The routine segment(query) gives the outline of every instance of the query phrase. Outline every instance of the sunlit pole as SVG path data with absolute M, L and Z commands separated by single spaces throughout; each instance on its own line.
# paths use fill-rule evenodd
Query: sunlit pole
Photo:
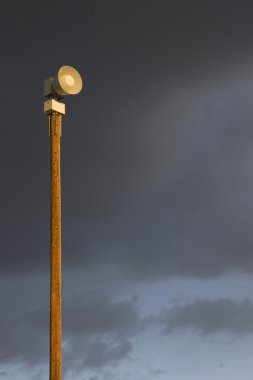
M 51 252 L 50 259 L 50 380 L 61 380 L 62 358 L 61 346 L 62 344 L 62 328 L 61 295 L 61 181 L 60 158 L 60 150 L 61 128 L 62 128 L 61 121 L 62 115 L 58 113 L 51 113 L 49 116 L 50 126 L 51 148 L 50 160 L 51 176 L 51 237 L 50 248 Z
M 51 207 L 50 218 L 51 222 L 50 235 L 50 371 L 50 380 L 62 380 L 62 322 L 61 269 L 61 180 L 60 157 L 60 146 L 62 131 L 62 117 L 65 113 L 65 104 L 58 101 L 65 95 L 76 94 L 80 92 L 82 87 L 82 80 L 78 72 L 73 68 L 69 66 L 62 66 L 55 78 L 51 77 L 45 81 L 44 90 L 44 94 L 47 98 L 44 103 L 44 112 L 49 118 L 49 133 L 51 141 L 50 156 L 51 197 Z

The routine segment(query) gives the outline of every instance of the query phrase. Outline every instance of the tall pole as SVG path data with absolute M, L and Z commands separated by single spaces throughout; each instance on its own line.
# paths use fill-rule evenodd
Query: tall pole
M 50 167 L 51 171 L 51 213 L 50 218 L 51 222 L 50 235 L 50 380 L 62 380 L 62 313 L 61 306 L 62 302 L 61 287 L 61 181 L 60 158 L 60 144 L 62 132 L 62 115 L 65 115 L 65 104 L 60 102 L 64 95 L 74 95 L 80 92 L 82 88 L 82 79 L 77 70 L 70 66 L 62 66 L 55 77 L 50 77 L 44 81 L 44 95 L 47 99 L 44 102 L 44 113 L 49 116 L 49 133 L 51 141 Z
M 61 296 L 61 181 L 60 158 L 60 144 L 62 124 L 62 115 L 59 113 L 52 113 L 49 115 L 51 146 L 51 157 L 50 161 L 51 171 L 51 233 L 50 252 L 51 250 L 50 267 L 50 380 L 62 380 L 62 325 Z

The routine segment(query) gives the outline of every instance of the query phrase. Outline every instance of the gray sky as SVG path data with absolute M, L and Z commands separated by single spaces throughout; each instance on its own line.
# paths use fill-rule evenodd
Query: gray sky
M 48 120 L 43 114 L 43 81 L 65 64 L 77 67 L 84 79 L 84 90 L 79 96 L 66 98 L 66 115 L 63 121 L 62 152 L 63 317 L 63 379 L 90 380 L 169 380 L 198 380 L 251 379 L 253 368 L 253 300 L 252 296 L 253 248 L 252 226 L 253 158 L 251 143 L 253 139 L 253 56 L 251 51 L 253 34 L 252 14 L 253 6 L 250 1 L 231 2 L 227 1 L 41 1 L 1 1 L 0 23 L 2 123 L 0 145 L 1 192 L 0 335 L 0 380 L 40 380 L 48 376 L 49 346 L 49 225 L 50 219 Z

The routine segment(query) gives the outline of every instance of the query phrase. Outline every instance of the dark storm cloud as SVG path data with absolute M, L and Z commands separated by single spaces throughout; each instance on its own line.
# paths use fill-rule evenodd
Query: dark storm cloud
M 82 215 L 82 203 L 72 228 L 75 232 L 75 241 L 68 237 L 69 248 L 72 242 L 77 245 L 73 255 L 91 265 L 115 263 L 124 271 L 136 278 L 181 275 L 204 277 L 221 275 L 227 272 L 239 271 L 252 273 L 253 268 L 252 255 L 253 243 L 251 231 L 253 211 L 251 205 L 251 196 L 253 188 L 251 143 L 253 136 L 252 127 L 251 96 L 253 88 L 245 79 L 245 72 L 241 82 L 231 78 L 228 84 L 188 87 L 175 92 L 174 97 L 169 93 L 162 96 L 150 111 L 150 119 L 146 115 L 138 116 L 144 137 L 131 144 L 131 159 L 124 158 L 130 165 L 128 170 L 115 169 L 116 178 L 109 177 L 103 188 L 108 210 L 102 208 L 99 214 L 85 217 L 85 207 Z M 139 128 L 134 119 L 132 127 Z M 114 197 L 108 195 L 109 187 Z M 109 168 L 106 163 L 104 173 Z
M 206 336 L 217 334 L 225 334 L 230 336 L 239 337 L 253 333 L 253 323 L 252 319 L 253 309 L 253 304 L 251 300 L 246 299 L 241 301 L 237 301 L 229 298 L 222 298 L 215 300 L 197 300 L 190 303 L 180 305 L 176 305 L 164 312 L 161 318 L 162 323 L 164 327 L 163 334 L 169 334 L 175 331 L 181 331 L 188 330 Z
M 3 2 L 1 16 L 2 64 L 6 73 L 1 80 L 5 111 L 2 115 L 0 167 L 4 184 L 1 189 L 1 271 L 30 271 L 48 270 L 49 220 L 49 155 L 46 117 L 42 115 L 42 81 L 62 64 L 75 64 L 85 77 L 85 93 L 67 101 L 68 111 L 64 120 L 62 168 L 63 193 L 63 251 L 69 266 L 114 262 L 136 276 L 156 276 L 162 274 L 213 275 L 237 268 L 242 271 L 252 267 L 248 253 L 253 243 L 247 232 L 251 224 L 251 216 L 246 220 L 236 220 L 237 210 L 242 215 L 250 198 L 244 197 L 245 203 L 233 189 L 242 179 L 240 193 L 243 187 L 250 189 L 250 184 L 241 173 L 250 161 L 250 157 L 242 157 L 245 147 L 251 138 L 251 107 L 243 104 L 251 95 L 251 89 L 223 107 L 221 92 L 218 105 L 214 98 L 209 99 L 207 80 L 218 90 L 222 75 L 235 64 L 240 74 L 241 63 L 248 59 L 253 27 L 251 22 L 252 4 L 247 1 L 239 4 L 211 1 L 137 3 L 132 1 L 76 3 L 71 10 L 68 2 L 46 2 L 42 5 L 28 1 L 20 6 L 20 2 Z M 198 85 L 200 89 L 195 103 L 191 100 Z M 236 146 L 237 161 L 231 161 Z M 56 16 L 60 37 L 55 31 Z M 181 98 L 180 91 L 189 93 Z M 222 206 L 223 200 L 227 200 L 227 206 Z
M 48 362 L 49 350 L 48 334 L 49 314 L 48 293 L 42 292 L 46 283 L 29 282 L 22 284 L 30 274 L 49 273 L 49 143 L 47 118 L 43 114 L 43 80 L 56 72 L 61 65 L 70 64 L 77 68 L 84 77 L 84 92 L 76 97 L 66 99 L 67 114 L 63 122 L 62 155 L 63 267 L 66 273 L 76 268 L 92 273 L 99 269 L 102 277 L 105 266 L 112 267 L 118 280 L 117 291 L 122 280 L 131 278 L 152 280 L 157 277 L 180 276 L 209 277 L 231 272 L 253 272 L 252 239 L 253 210 L 251 201 L 253 188 L 251 142 L 253 138 L 252 96 L 253 92 L 252 51 L 253 24 L 252 17 L 253 5 L 251 1 L 133 1 L 47 1 L 13 1 L 1 1 L 0 28 L 1 66 L 1 91 L 0 166 L 1 178 L 0 249 L 1 253 L 0 268 L 1 275 L 16 274 L 16 279 L 10 276 L 0 289 L 1 299 L 0 327 L 1 333 L 0 362 L 5 363 L 22 362 L 30 367 Z M 102 367 L 109 363 L 114 365 L 131 355 L 135 336 L 147 326 L 147 320 L 141 319 L 135 299 L 119 301 L 101 292 L 76 294 L 76 288 L 70 286 L 73 296 L 64 300 L 64 368 Z M 203 334 L 227 331 L 230 335 L 251 333 L 252 302 L 222 299 L 215 301 L 200 301 L 175 307 L 164 315 L 163 324 L 167 333 L 181 328 L 195 330 Z
M 138 309 L 138 301 L 135 295 L 131 300 L 113 300 L 110 296 L 100 292 L 87 292 L 80 294 L 73 293 L 71 297 L 63 297 L 63 355 L 66 368 L 81 367 L 101 367 L 108 363 L 116 363 L 127 357 L 132 350 L 132 338 L 143 330 L 148 322 L 141 320 Z M 4 289 L 8 286 L 2 287 L 1 297 L 2 303 L 0 316 L 1 334 L 1 341 L 5 342 L 0 349 L 0 363 L 18 363 L 32 367 L 44 364 L 48 361 L 49 349 L 49 306 L 48 301 L 42 305 L 44 291 L 41 291 L 41 282 L 37 281 L 27 283 L 14 281 L 8 292 L 8 297 L 4 297 Z M 17 284 L 19 290 L 17 295 Z
M 65 337 L 66 349 L 64 355 L 64 365 L 67 370 L 71 365 L 77 368 L 90 367 L 95 368 L 102 367 L 107 364 L 114 364 L 128 357 L 133 348 L 131 338 L 143 331 L 147 325 L 148 321 L 139 316 L 137 299 L 135 296 L 130 300 L 118 301 L 114 301 L 104 294 L 98 294 L 91 292 L 76 296 L 75 295 L 65 300 L 65 306 L 63 309 L 63 328 L 65 332 Z
M 136 327 L 138 327 L 139 319 L 139 315 L 137 307 L 137 301 L 135 297 L 131 300 L 117 301 L 113 301 L 110 297 L 105 294 L 90 291 L 85 293 L 77 294 L 74 293 L 69 296 L 63 298 L 63 326 L 66 338 L 85 334 L 96 334 L 113 333 L 115 332 L 119 335 L 128 335 L 135 332 Z M 31 315 L 31 319 L 37 328 L 45 329 L 45 322 L 47 321 L 48 307 L 44 305 Z
M 0 320 L 1 326 L 1 340 L 5 343 L 1 345 L 0 352 L 0 363 L 24 363 L 30 366 L 41 364 L 41 361 L 46 360 L 46 358 L 48 347 L 48 334 L 45 330 L 42 335 L 38 330 L 30 326 L 18 315 L 16 315 L 17 311 L 13 306 L 14 310 L 6 309 L 2 311 Z

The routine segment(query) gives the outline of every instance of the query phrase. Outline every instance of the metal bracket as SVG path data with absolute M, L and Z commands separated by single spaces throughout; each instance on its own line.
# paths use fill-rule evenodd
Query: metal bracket
M 65 115 L 65 104 L 57 101 L 54 99 L 49 99 L 45 101 L 44 102 L 44 114 L 46 114 L 48 115 L 52 113 L 59 113 L 63 115 Z

